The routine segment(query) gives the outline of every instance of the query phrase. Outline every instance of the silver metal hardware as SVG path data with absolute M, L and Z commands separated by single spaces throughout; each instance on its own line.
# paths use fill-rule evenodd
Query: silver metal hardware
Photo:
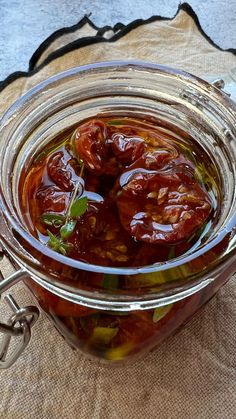
M 7 278 L 4 279 L 1 272 L 1 277 L 0 279 L 2 279 L 0 283 L 0 297 L 2 293 L 6 291 L 12 286 L 16 284 L 19 280 L 26 276 L 26 272 L 22 269 L 20 269 L 7 277 Z
M 214 87 L 215 87 L 221 90 L 224 89 L 225 85 L 225 83 L 223 79 L 217 79 L 215 80 L 211 83 Z
M 234 141 L 234 137 L 232 131 L 226 128 L 223 130 L 224 134 L 225 142 L 227 139 L 227 142 L 230 142 Z
M 193 105 L 199 108 L 199 109 L 203 109 L 203 106 L 208 103 L 208 99 L 190 87 L 183 89 L 180 93 L 180 97 L 185 100 L 186 100 Z M 219 78 L 212 81 L 209 80 L 210 84 L 225 94 L 230 97 L 232 95 L 228 91 L 224 90 L 225 86 L 225 82 L 223 79 Z
M 31 335 L 31 328 L 35 323 L 39 316 L 39 311 L 36 306 L 19 307 L 13 296 L 9 294 L 5 296 L 5 300 L 11 309 L 13 313 L 5 323 L 0 322 L 0 332 L 3 336 L 0 343 L 0 369 L 5 369 L 10 367 L 18 358 L 30 341 Z M 0 299 L 2 293 L 18 282 L 21 279 L 26 276 L 26 272 L 22 269 L 21 269 L 4 279 L 1 270 L 0 273 Z M 0 259 L 2 259 L 4 252 L 0 248 Z
M 39 315 L 39 311 L 35 306 L 31 306 L 20 308 L 14 299 L 11 295 L 7 295 L 5 298 L 8 304 L 12 308 L 13 314 L 8 320 L 6 325 L 0 323 L 0 332 L 5 333 L 0 346 L 0 369 L 4 369 L 8 368 L 17 360 L 20 355 L 24 350 L 28 344 L 30 340 L 31 336 L 31 328 L 37 320 Z M 19 340 L 13 350 L 10 351 L 10 344 L 13 337 L 17 337 Z
M 225 81 L 222 79 L 217 79 L 212 82 L 211 83 L 212 85 L 220 90 L 228 96 L 230 97 L 231 95 L 230 93 L 224 90 L 225 85 Z

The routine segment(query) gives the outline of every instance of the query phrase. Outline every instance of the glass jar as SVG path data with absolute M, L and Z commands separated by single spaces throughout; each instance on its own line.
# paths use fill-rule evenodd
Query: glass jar
M 115 363 L 119 361 L 140 356 L 155 346 L 189 320 L 198 309 L 205 304 L 232 275 L 235 271 L 236 175 L 236 106 L 227 95 L 212 85 L 185 72 L 143 62 L 108 62 L 79 67 L 57 75 L 35 87 L 15 103 L 2 118 L 0 130 L 0 188 L 1 200 L 0 237 L 3 248 L 19 269 L 15 274 L 1 283 L 0 293 L 18 280 L 23 279 L 41 307 L 48 315 L 57 329 L 72 347 L 80 350 L 88 356 Z M 114 116 L 123 115 L 151 120 L 171 130 L 188 135 L 200 144 L 216 167 L 221 194 L 217 218 L 203 241 L 199 240 L 193 250 L 173 259 L 148 266 L 127 268 L 99 266 L 85 263 L 57 253 L 41 243 L 31 234 L 20 209 L 19 180 L 23 170 L 29 166 L 37 153 L 42 150 L 58 133 L 79 122 L 97 115 Z

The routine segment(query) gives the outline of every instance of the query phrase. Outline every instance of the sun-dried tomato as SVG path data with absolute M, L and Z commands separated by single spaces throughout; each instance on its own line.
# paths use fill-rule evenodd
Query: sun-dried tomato
M 40 212 L 41 214 L 45 212 L 62 212 L 65 210 L 66 206 L 67 198 L 67 194 L 57 187 L 55 186 L 41 185 L 37 190 L 35 198 L 36 198 L 38 207 L 40 208 Z
M 86 168 L 90 170 L 93 174 L 102 175 L 100 174 L 111 175 L 117 175 L 120 171 L 118 162 L 117 161 L 113 154 L 111 154 L 111 149 L 109 139 L 109 132 L 107 126 L 102 121 L 98 120 L 92 120 L 79 126 L 73 134 L 72 137 L 72 145 L 75 152 L 78 158 L 82 160 Z
M 130 164 L 137 160 L 143 153 L 145 149 L 145 140 L 140 137 L 136 136 L 127 136 L 123 134 L 119 133 L 115 133 L 111 136 L 111 140 L 112 150 L 118 160 L 125 164 Z
M 65 163 L 63 159 L 65 154 L 61 151 L 59 151 L 54 153 L 49 157 L 47 164 L 47 169 L 49 177 L 62 191 L 70 191 L 73 189 L 72 174 L 72 169 L 69 165 Z
M 207 193 L 194 179 L 191 173 L 184 172 L 180 166 L 179 170 L 176 169 L 169 172 L 157 172 L 153 173 L 145 171 L 132 174 L 128 182 L 123 188 L 117 199 L 117 203 L 121 222 L 123 226 L 135 239 L 150 243 L 166 243 L 171 244 L 180 242 L 185 240 L 203 224 L 209 216 L 211 211 L 211 203 Z

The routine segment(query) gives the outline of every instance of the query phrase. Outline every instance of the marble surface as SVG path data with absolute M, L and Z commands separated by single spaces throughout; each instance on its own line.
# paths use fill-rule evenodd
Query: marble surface
M 90 15 L 91 20 L 98 26 L 113 25 L 119 22 L 126 24 L 138 18 L 146 19 L 153 15 L 160 15 L 168 17 L 172 17 L 177 11 L 179 0 L 122 0 L 118 1 L 112 0 L 59 0 L 55 1 L 49 0 L 0 0 L 0 80 L 4 79 L 9 74 L 19 70 L 26 71 L 28 67 L 28 62 L 35 49 L 53 32 L 65 26 L 70 26 L 77 23 L 85 14 Z M 222 48 L 236 48 L 236 0 L 188 0 L 190 4 L 196 13 L 205 32 Z

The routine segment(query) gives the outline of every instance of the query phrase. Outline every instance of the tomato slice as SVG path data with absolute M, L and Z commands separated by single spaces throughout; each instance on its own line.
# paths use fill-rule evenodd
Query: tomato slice
M 73 303 L 57 296 L 39 285 L 31 280 L 30 278 L 25 281 L 30 290 L 35 296 L 42 309 L 51 314 L 62 316 L 70 316 L 74 317 L 87 316 L 95 311 L 95 310 L 84 306 Z
M 175 159 L 179 156 L 179 152 L 175 146 L 171 144 L 166 135 L 149 130 L 140 127 L 136 128 L 124 125 L 121 127 L 116 129 L 116 130 L 111 136 L 112 150 L 116 157 L 120 161 L 124 164 L 134 167 L 154 168 L 155 169 L 162 167 L 167 161 Z M 112 130 L 114 130 L 113 126 Z
M 84 163 L 87 168 L 93 171 L 101 172 L 104 158 L 106 158 L 107 152 L 106 142 L 107 134 L 107 128 L 105 124 L 101 121 L 97 120 L 92 120 L 83 124 L 77 128 L 72 137 L 73 145 L 74 150 L 79 157 Z
M 40 185 L 35 194 L 35 198 L 37 201 L 37 205 L 40 210 L 40 214 L 42 214 L 49 211 L 56 212 L 62 212 L 66 209 L 68 198 L 67 193 L 62 191 L 56 186 Z
M 74 169 L 65 161 L 65 157 L 63 151 L 59 151 L 54 153 L 49 157 L 47 164 L 47 171 L 50 179 L 63 191 L 65 191 L 69 192 L 73 190 L 74 182 L 73 182 L 77 177 L 74 172 Z
M 103 203 L 90 203 L 88 211 L 78 220 L 75 232 L 71 238 L 73 248 L 70 253 L 70 257 L 86 261 L 92 263 L 107 266 L 127 266 L 135 253 L 136 246 L 133 242 L 130 236 L 122 227 L 119 220 L 119 216 L 115 205 L 109 205 L 108 199 Z
M 143 153 L 145 149 L 145 142 L 143 138 L 136 136 L 128 136 L 124 134 L 120 133 L 114 133 L 111 137 L 112 146 L 112 150 L 116 157 L 120 161 L 125 164 L 130 164 L 137 160 Z
M 147 170 L 132 174 L 118 196 L 117 201 L 120 219 L 123 226 L 135 239 L 150 243 L 161 243 L 174 244 L 186 239 L 200 227 L 207 220 L 212 208 L 211 203 L 207 193 L 195 180 L 190 170 L 180 165 L 169 171 L 152 172 Z
M 72 146 L 75 153 L 83 162 L 86 168 L 95 174 L 117 175 L 119 172 L 119 165 L 111 151 L 109 140 L 109 132 L 106 124 L 99 120 L 92 120 L 85 123 L 78 127 L 72 136 Z

